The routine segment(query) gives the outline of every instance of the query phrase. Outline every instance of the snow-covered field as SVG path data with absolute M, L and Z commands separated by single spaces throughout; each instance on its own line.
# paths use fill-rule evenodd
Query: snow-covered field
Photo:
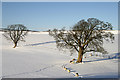
M 17 48 L 13 48 L 12 49 L 13 45 L 10 41 L 7 41 L 3 36 L 2 40 L 2 44 L 0 46 L 2 46 L 2 77 L 5 78 L 78 78 L 74 76 L 75 73 L 79 73 L 80 76 L 78 77 L 83 78 L 117 78 L 118 76 L 118 58 L 117 60 L 118 54 L 118 35 L 116 31 L 112 32 L 115 33 L 115 39 L 114 43 L 110 43 L 106 42 L 104 44 L 105 49 L 110 53 L 107 55 L 103 55 L 99 54 L 98 55 L 97 57 L 95 53 L 93 53 L 93 56 L 89 56 L 89 53 L 84 55 L 85 58 L 83 59 L 83 63 L 75 64 L 71 64 L 68 62 L 74 58 L 77 58 L 77 53 L 73 54 L 73 56 L 70 56 L 70 53 L 67 51 L 60 51 L 56 48 L 56 44 L 53 38 L 49 36 L 46 32 L 39 32 L 41 33 L 35 32 L 30 32 L 26 38 L 25 37 L 26 42 L 21 42 L 19 43 Z M 64 66 L 71 70 L 71 72 L 70 73 L 64 70 L 63 67 Z M 108 59 L 108 55 L 110 56 L 110 59 Z
M 2 34 L 0 32 L 0 78 L 1 80 L 2 72 Z

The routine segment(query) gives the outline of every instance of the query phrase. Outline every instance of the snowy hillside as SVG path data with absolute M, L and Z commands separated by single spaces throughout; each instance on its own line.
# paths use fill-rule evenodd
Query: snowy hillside
M 2 40 L 2 44 L 0 44 L 1 47 L 2 45 L 2 77 L 5 78 L 117 78 L 118 76 L 118 35 L 116 31 L 112 31 L 115 35 L 115 39 L 114 43 L 112 43 L 104 42 L 104 45 L 103 45 L 105 48 L 109 53 L 109 54 L 104 55 L 96 53 L 92 53 L 93 55 L 94 56 L 90 56 L 90 53 L 85 54 L 83 59 L 83 63 L 75 64 L 71 64 L 68 62 L 74 58 L 77 58 L 77 53 L 75 52 L 71 57 L 69 51 L 60 51 L 56 48 L 56 44 L 54 39 L 53 38 L 49 36 L 47 32 L 30 32 L 26 38 L 25 37 L 26 42 L 21 42 L 19 43 L 17 48 L 13 48 L 12 49 L 13 45 L 10 41 L 7 41 L 3 36 Z M 70 70 L 70 74 L 67 70 L 64 70 L 63 66 Z M 77 77 L 73 76 L 77 73 L 80 75 Z

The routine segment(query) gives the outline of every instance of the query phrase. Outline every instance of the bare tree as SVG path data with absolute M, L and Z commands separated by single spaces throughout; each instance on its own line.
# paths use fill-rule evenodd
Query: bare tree
M 27 34 L 28 30 L 27 29 L 24 25 L 20 24 L 13 24 L 15 25 L 11 25 L 7 27 L 7 29 L 3 35 L 7 40 L 12 40 L 14 44 L 14 48 L 13 46 L 14 49 L 17 45 L 19 41 L 25 41 L 24 38 Z
M 77 62 L 78 63 L 82 62 L 83 54 L 85 54 L 87 52 L 91 52 L 91 51 L 95 52 L 99 52 L 104 54 L 108 52 L 103 48 L 102 44 L 103 46 L 103 40 L 110 41 L 114 42 L 113 41 L 114 39 L 114 35 L 112 33 L 108 32 L 105 31 L 108 30 L 112 30 L 112 25 L 110 23 L 106 22 L 106 23 L 95 18 L 90 18 L 88 19 L 86 20 L 88 21 L 82 20 L 80 21 L 71 28 L 69 29 L 71 30 L 65 30 L 65 28 L 61 29 L 62 30 L 55 29 L 51 31 L 50 29 L 49 33 L 52 37 L 53 36 L 56 41 L 57 46 L 59 49 L 63 49 L 64 48 L 68 49 L 73 53 L 75 51 L 79 52 L 78 53 L 78 57 Z

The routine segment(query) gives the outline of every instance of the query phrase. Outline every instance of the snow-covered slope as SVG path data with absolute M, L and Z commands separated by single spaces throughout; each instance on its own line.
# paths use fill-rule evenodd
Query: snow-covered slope
M 10 41 L 7 41 L 3 36 L 3 41 L 1 47 L 2 45 L 2 60 L 3 60 L 2 64 L 2 68 L 3 72 L 2 73 L 2 77 L 7 78 L 77 78 L 73 75 L 78 72 L 80 76 L 78 77 L 85 78 L 117 78 L 118 76 L 118 58 L 117 60 L 118 54 L 118 38 L 117 34 L 115 34 L 115 38 L 116 38 L 114 43 L 110 43 L 106 42 L 104 44 L 105 49 L 109 52 L 109 56 L 107 55 L 103 55 L 95 53 L 94 52 L 93 56 L 89 56 L 90 53 L 84 55 L 85 58 L 83 59 L 83 63 L 75 64 L 71 64 L 68 62 L 74 58 L 77 58 L 77 53 L 73 54 L 73 56 L 70 56 L 70 54 L 68 51 L 64 52 L 65 51 L 59 51 L 56 47 L 56 45 L 54 39 L 47 34 L 49 33 L 43 32 L 39 33 L 35 32 L 37 33 L 29 33 L 27 37 L 26 38 L 26 42 L 21 42 L 19 43 L 17 48 L 13 48 L 12 49 L 13 45 Z M 64 70 L 63 66 L 64 66 L 70 70 L 72 71 L 70 73 Z
M 0 32 L 0 78 L 1 80 L 2 70 L 2 34 Z

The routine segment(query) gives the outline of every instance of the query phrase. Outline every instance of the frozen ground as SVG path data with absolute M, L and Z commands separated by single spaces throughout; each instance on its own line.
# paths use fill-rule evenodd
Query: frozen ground
M 83 63 L 75 64 L 70 64 L 69 61 L 77 57 L 77 53 L 73 54 L 73 56 L 70 56 L 70 54 L 67 50 L 66 52 L 60 51 L 56 48 L 56 45 L 54 39 L 44 32 L 40 32 L 42 33 L 29 33 L 27 37 L 26 38 L 26 42 L 23 42 L 19 43 L 17 48 L 13 48 L 12 49 L 13 45 L 10 41 L 8 41 L 3 37 L 2 42 L 3 40 L 1 47 L 2 45 L 2 77 L 5 78 L 73 78 L 73 77 L 76 78 L 77 77 L 74 77 L 74 73 L 79 73 L 81 78 L 117 78 L 118 76 L 118 58 L 117 60 L 118 54 L 118 37 L 116 32 L 114 32 L 115 34 L 115 38 L 116 38 L 114 43 L 110 43 L 106 42 L 104 44 L 105 49 L 107 49 L 109 53 L 110 54 L 106 55 L 97 54 L 99 55 L 97 56 L 96 57 L 96 53 L 93 53 L 94 56 L 89 56 L 89 54 L 90 53 L 83 55 L 87 57 L 83 59 Z M 69 73 L 63 69 L 63 65 L 67 67 L 67 68 L 71 70 L 71 72 Z M 110 56 L 110 59 L 108 59 L 108 55 Z

